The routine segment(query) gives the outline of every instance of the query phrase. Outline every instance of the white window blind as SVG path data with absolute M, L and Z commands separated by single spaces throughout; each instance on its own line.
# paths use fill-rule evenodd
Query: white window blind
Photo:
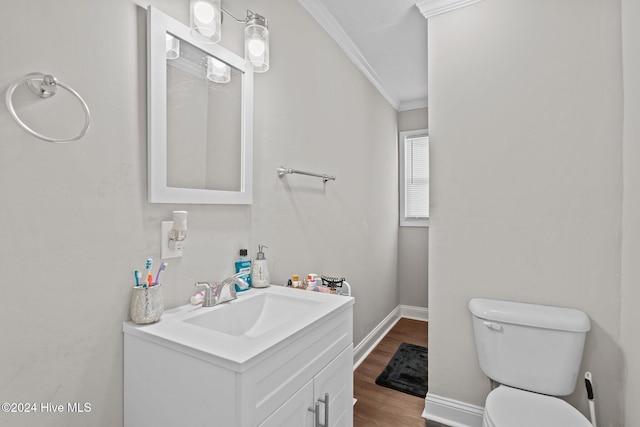
M 426 130 L 419 131 L 400 132 L 400 178 L 401 186 L 400 202 L 401 226 L 427 226 L 429 215 L 429 138 Z

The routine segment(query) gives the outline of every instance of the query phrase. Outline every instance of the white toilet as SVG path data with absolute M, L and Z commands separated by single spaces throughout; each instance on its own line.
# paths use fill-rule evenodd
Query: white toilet
M 586 314 L 579 310 L 488 299 L 472 299 L 468 305 L 472 315 L 478 360 L 481 368 L 488 377 L 501 385 L 490 392 L 486 400 L 482 427 L 591 427 L 591 423 L 577 410 L 564 401 L 554 396 L 565 396 L 573 393 L 578 378 L 586 334 L 590 329 L 590 321 Z

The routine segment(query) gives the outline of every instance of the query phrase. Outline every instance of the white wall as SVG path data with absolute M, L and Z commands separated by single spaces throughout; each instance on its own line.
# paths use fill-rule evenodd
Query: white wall
M 467 302 L 475 296 L 574 307 L 584 310 L 592 320 L 592 330 L 588 335 L 582 369 L 594 373 L 599 426 L 623 426 L 623 354 L 620 346 L 622 171 L 622 95 L 619 2 L 599 0 L 532 1 L 528 0 L 485 0 L 471 6 L 429 19 L 429 113 L 432 174 L 431 222 L 429 239 L 430 393 L 482 407 L 490 386 L 477 363 Z M 586 413 L 584 385 L 580 381 L 569 401 Z
M 637 308 L 637 303 L 640 299 L 640 264 L 638 260 L 640 256 L 640 167 L 640 120 L 640 79 L 640 28 L 637 21 L 640 16 L 640 3 L 633 0 L 622 0 L 622 32 L 624 103 L 623 176 L 623 222 L 621 312 L 621 324 L 622 328 L 621 339 L 625 362 L 624 380 L 625 426 L 636 425 L 640 417 L 640 362 L 640 341 L 638 331 L 640 320 L 640 312 Z
M 429 227 L 399 227 L 398 261 L 398 284 L 400 304 L 418 307 L 428 307 L 428 239 Z M 428 108 L 413 109 L 398 112 L 398 132 L 428 128 Z
M 36 0 L 6 0 L 0 18 L 0 87 L 4 91 L 13 81 L 32 71 L 50 72 L 82 94 L 90 107 L 94 121 L 85 139 L 66 145 L 53 145 L 29 136 L 11 120 L 5 108 L 0 108 L 0 218 L 5 230 L 0 235 L 0 335 L 2 339 L 2 366 L 0 370 L 0 397 L 8 402 L 91 402 L 90 414 L 0 414 L 0 424 L 28 426 L 122 426 L 122 322 L 127 320 L 133 270 L 141 268 L 147 256 L 159 257 L 160 221 L 170 219 L 171 209 L 189 210 L 189 234 L 183 259 L 171 260 L 164 281 L 165 302 L 170 307 L 186 303 L 196 280 L 219 280 L 232 272 L 239 248 L 247 247 L 253 257 L 258 243 L 267 244 L 272 280 L 283 284 L 291 274 L 321 273 L 345 275 L 351 283 L 355 297 L 354 336 L 356 344 L 397 305 L 397 258 L 396 113 L 295 0 L 235 1 L 224 4 L 237 16 L 243 16 L 247 7 L 268 17 L 271 29 L 271 71 L 255 77 L 255 139 L 254 204 L 250 206 L 155 205 L 146 203 L 146 2 L 133 1 L 61 0 L 53 3 Z M 280 180 L 275 173 L 278 165 L 335 174 L 338 180 L 324 185 L 321 180 L 294 174 Z M 150 3 L 183 22 L 188 22 L 188 0 L 155 0 Z M 240 55 L 242 26 L 227 19 L 224 24 L 225 43 Z M 65 127 L 76 118 L 65 105 L 53 107 Z M 50 116 L 35 119 L 34 126 L 46 126 Z

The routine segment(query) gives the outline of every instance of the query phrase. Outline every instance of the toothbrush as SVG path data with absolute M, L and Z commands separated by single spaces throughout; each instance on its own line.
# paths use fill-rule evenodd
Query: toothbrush
M 134 273 L 135 280 L 136 284 L 136 287 L 140 287 L 140 283 L 141 273 L 139 270 L 135 270 Z
M 153 262 L 152 258 L 148 258 L 146 261 L 146 265 L 145 267 L 147 271 L 147 276 L 151 274 L 151 268 L 153 264 Z
M 159 279 L 161 272 L 166 270 L 166 268 L 168 265 L 168 263 L 164 262 L 163 262 L 158 270 L 154 284 L 155 283 L 156 285 L 159 284 Z
M 147 277 L 147 284 L 146 282 L 145 287 L 151 287 L 152 285 L 152 280 L 153 278 L 151 274 L 148 274 Z

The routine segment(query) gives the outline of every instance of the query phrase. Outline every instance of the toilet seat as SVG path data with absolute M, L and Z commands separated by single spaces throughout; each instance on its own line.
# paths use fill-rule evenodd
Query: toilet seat
M 592 427 L 592 425 L 581 413 L 566 402 L 558 398 L 517 389 L 502 385 L 489 393 L 486 400 L 483 422 L 483 427 L 538 427 L 542 426 L 549 427 Z

